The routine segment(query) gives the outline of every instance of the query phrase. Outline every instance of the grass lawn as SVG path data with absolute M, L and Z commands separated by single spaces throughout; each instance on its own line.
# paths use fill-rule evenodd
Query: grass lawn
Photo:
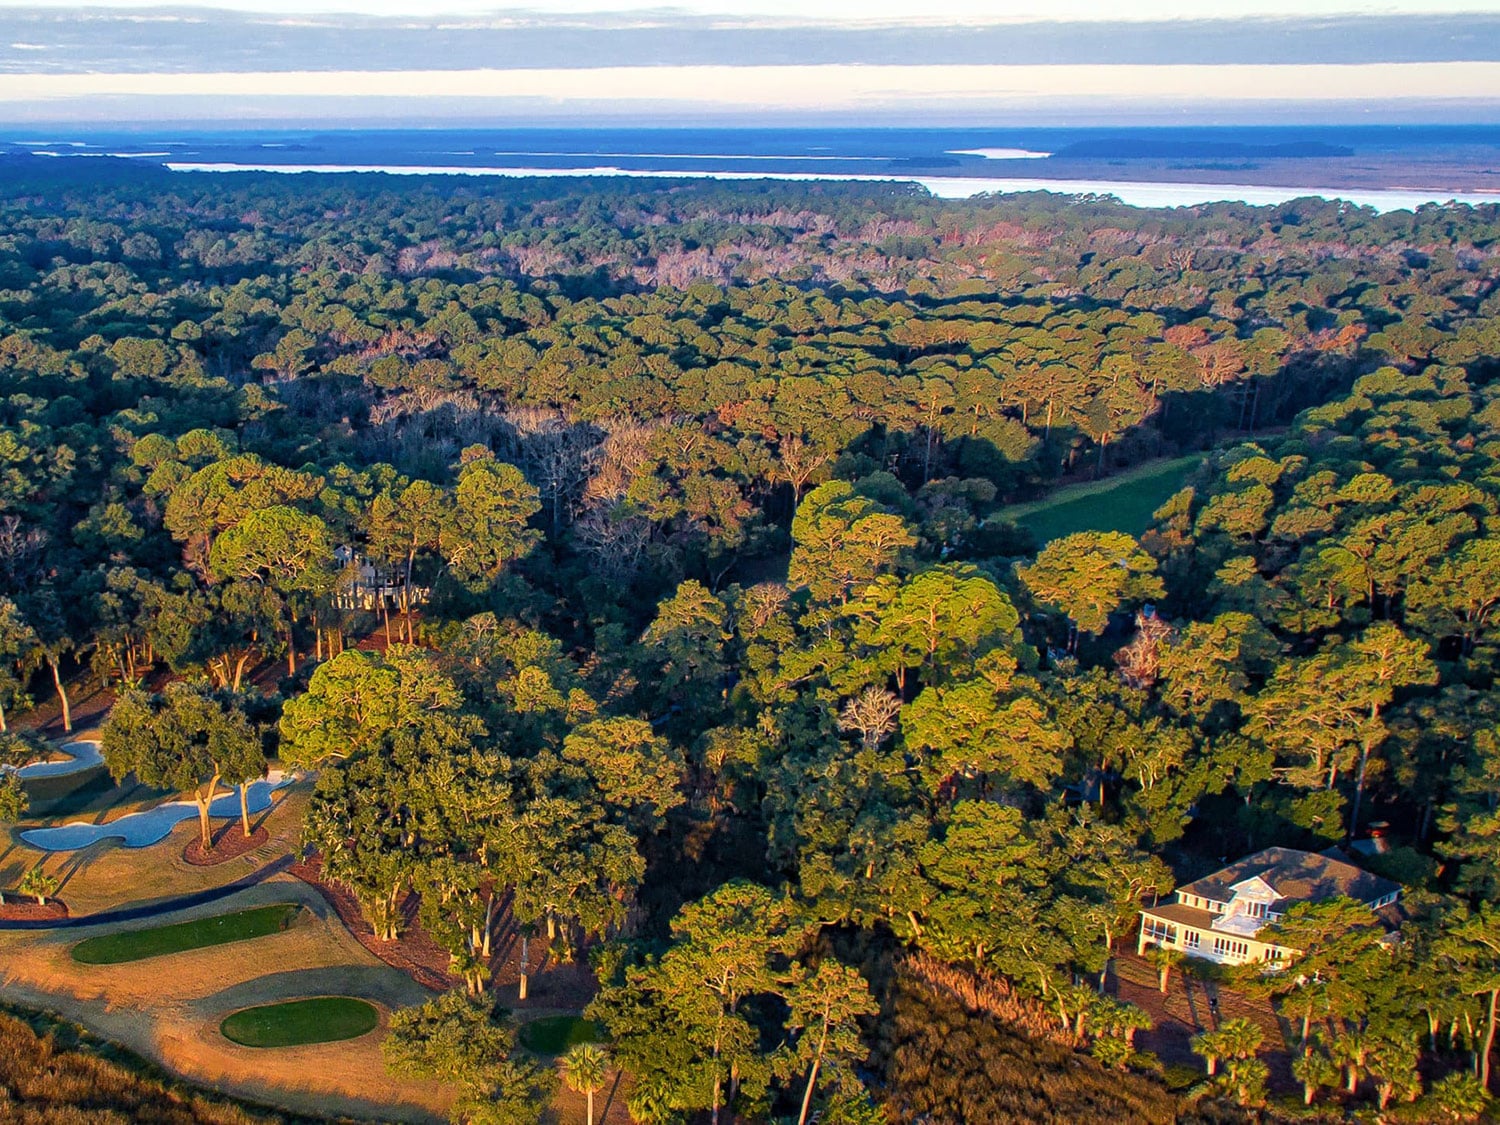
M 572 1016 L 556 1016 L 537 1019 L 523 1024 L 519 1030 L 519 1043 L 537 1055 L 554 1056 L 564 1054 L 570 1047 L 583 1043 L 597 1043 L 605 1041 L 602 1029 L 594 1021 Z
M 1011 522 L 1030 530 L 1040 544 L 1081 531 L 1119 531 L 1138 536 L 1146 530 L 1156 509 L 1181 488 L 1189 476 L 1203 460 L 1201 453 L 1171 460 L 1150 463 L 1100 481 L 1082 483 L 1061 488 L 1042 500 L 1001 509 L 990 519 Z
M 86 964 L 115 964 L 261 937 L 285 930 L 302 907 L 297 903 L 282 903 L 180 923 L 141 930 L 125 931 L 88 938 L 74 946 L 71 952 L 74 960 Z
M 332 996 L 290 1001 L 245 1009 L 230 1015 L 221 1024 L 221 1033 L 230 1040 L 244 1046 L 261 1048 L 284 1047 L 353 1039 L 366 1034 L 377 1026 L 379 1018 L 376 1008 L 364 999 Z

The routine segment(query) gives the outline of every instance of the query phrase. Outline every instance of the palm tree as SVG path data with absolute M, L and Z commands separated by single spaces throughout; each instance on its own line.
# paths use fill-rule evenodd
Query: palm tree
M 574 1045 L 561 1059 L 564 1081 L 572 1091 L 585 1093 L 587 1100 L 587 1125 L 593 1125 L 594 1115 L 594 1092 L 603 1086 L 608 1072 L 608 1056 L 604 1049 L 590 1042 Z
M 1256 1054 L 1263 1043 L 1264 1035 L 1262 1028 L 1246 1018 L 1236 1018 L 1225 1022 L 1220 1029 L 1220 1033 L 1225 1036 L 1226 1048 L 1225 1052 L 1228 1056 L 1239 1059 L 1248 1059 Z
M 1171 971 L 1186 959 L 1186 954 L 1180 950 L 1166 945 L 1154 945 L 1149 952 L 1149 958 L 1158 971 L 1159 992 L 1167 994 Z
M 57 892 L 60 884 L 58 877 L 45 872 L 39 867 L 34 867 L 25 874 L 19 884 L 18 889 L 22 894 L 34 897 L 39 905 L 45 905 L 47 899 Z
M 1340 1068 L 1331 1058 L 1320 1049 L 1313 1048 L 1293 1060 L 1291 1067 L 1294 1077 L 1302 1084 L 1304 1092 L 1304 1105 L 1312 1105 L 1319 1089 L 1336 1085 L 1340 1076 Z
M 1192 1038 L 1190 1046 L 1193 1051 L 1205 1060 L 1207 1075 L 1211 1078 L 1216 1075 L 1219 1060 L 1227 1056 L 1227 1043 L 1223 1031 L 1205 1030 Z
M 1217 1065 L 1220 1059 L 1234 1059 L 1243 1060 L 1253 1058 L 1262 1044 L 1264 1034 L 1261 1028 L 1246 1018 L 1237 1018 L 1225 1022 L 1217 1031 L 1205 1031 L 1194 1037 L 1191 1043 L 1192 1050 L 1205 1059 L 1208 1075 L 1212 1078 L 1217 1072 Z
M 1351 1095 L 1357 1093 L 1359 1080 L 1366 1065 L 1373 1045 L 1365 1036 L 1357 1032 L 1351 1032 L 1334 1040 L 1331 1046 L 1331 1051 L 1336 1061 L 1344 1068 L 1346 1076 L 1346 1090 Z

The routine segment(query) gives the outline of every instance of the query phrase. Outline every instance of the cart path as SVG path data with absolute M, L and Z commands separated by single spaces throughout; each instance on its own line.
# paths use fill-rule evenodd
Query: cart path
M 0 920 L 0 931 L 48 930 L 81 928 L 143 920 L 191 908 L 224 899 L 284 872 L 296 862 L 294 855 L 286 854 L 243 877 L 227 884 L 145 905 L 108 910 L 86 915 L 52 919 Z

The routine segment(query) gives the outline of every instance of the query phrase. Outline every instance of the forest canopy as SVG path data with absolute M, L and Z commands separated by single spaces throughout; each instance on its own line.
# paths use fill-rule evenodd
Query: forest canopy
M 1010 1121 L 1127 1103 L 1151 1120 L 1171 1113 L 1154 1078 L 1108 1090 L 1111 1069 L 1153 1072 L 1133 1043 L 1141 1015 L 1100 992 L 1141 906 L 1251 850 L 1343 846 L 1379 822 L 1397 845 L 1371 862 L 1408 888 L 1402 943 L 1337 947 L 1313 978 L 1336 987 L 1270 989 L 1285 1019 L 1318 1005 L 1300 1052 L 1352 1067 L 1351 1096 L 1452 1101 L 1488 1082 L 1500 959 L 1496 606 L 1500 604 L 1500 206 L 1377 213 L 1321 199 L 1152 211 L 1038 194 L 946 202 L 894 185 L 626 184 L 238 175 L 22 176 L 12 170 L 0 221 L 0 725 L 92 676 L 121 698 L 104 740 L 111 767 L 195 789 L 260 777 L 267 755 L 318 774 L 303 835 L 383 937 L 398 934 L 408 893 L 469 991 L 402 1017 L 392 1059 L 462 1087 L 459 1115 L 476 1121 L 547 1085 L 481 1004 L 501 896 L 527 936 L 565 958 L 590 958 L 601 989 L 591 1010 L 633 1078 L 639 1120 L 823 1115 L 822 1121 L 953 1120 L 965 1104 Z M 1142 535 L 1088 528 L 1044 543 L 995 513 L 1057 485 L 1184 453 L 1202 461 Z M 1007 1061 L 1087 1045 L 1085 1077 L 989 1093 L 923 1061 L 944 1027 Z M 1001 982 L 1033 1018 L 1029 1047 L 919 993 L 908 957 Z M 1250 1105 L 1265 1092 L 1255 1048 L 1209 1043 L 1235 1077 L 1213 1095 Z M 1303 935 L 1365 932 L 1343 916 L 1289 919 Z

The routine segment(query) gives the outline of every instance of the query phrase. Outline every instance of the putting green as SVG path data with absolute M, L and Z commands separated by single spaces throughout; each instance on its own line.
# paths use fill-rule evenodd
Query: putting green
M 147 929 L 125 931 L 88 938 L 74 946 L 71 953 L 74 960 L 86 964 L 116 964 L 262 937 L 287 929 L 301 908 L 297 903 L 283 903 Z
M 597 1043 L 605 1041 L 602 1029 L 594 1021 L 572 1016 L 557 1016 L 537 1019 L 523 1024 L 519 1030 L 519 1038 L 522 1045 L 536 1054 L 551 1056 L 561 1055 L 571 1047 L 583 1043 Z
M 1119 531 L 1139 537 L 1150 524 L 1153 513 L 1186 483 L 1187 479 L 1203 460 L 1201 453 L 1168 461 L 1153 462 L 1104 479 L 1060 488 L 1044 499 L 999 510 L 990 519 L 1015 523 L 1031 531 L 1040 547 L 1053 539 L 1081 531 Z
M 285 1047 L 353 1039 L 372 1031 L 379 1022 L 378 1012 L 370 1002 L 350 997 L 317 997 L 249 1008 L 233 1013 L 222 1021 L 220 1030 L 225 1037 L 243 1046 L 259 1048 Z

